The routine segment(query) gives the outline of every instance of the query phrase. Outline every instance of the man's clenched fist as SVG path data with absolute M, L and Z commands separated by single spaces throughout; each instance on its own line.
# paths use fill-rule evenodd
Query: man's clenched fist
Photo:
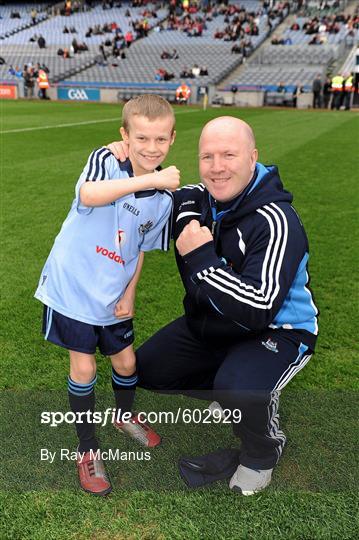
M 213 240 L 213 237 L 209 229 L 205 226 L 201 227 L 199 222 L 197 220 L 193 220 L 188 224 L 186 225 L 181 233 L 177 239 L 176 246 L 180 255 L 183 256 L 196 249 L 206 243 Z

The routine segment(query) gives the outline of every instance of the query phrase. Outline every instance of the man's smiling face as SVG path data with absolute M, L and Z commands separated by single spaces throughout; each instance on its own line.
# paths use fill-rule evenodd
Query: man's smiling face
M 253 135 L 247 128 L 245 123 L 237 119 L 222 117 L 210 122 L 204 129 L 200 138 L 199 151 L 199 168 L 201 179 L 213 198 L 221 202 L 226 202 L 231 200 L 241 193 L 249 183 L 254 173 L 257 157 Z

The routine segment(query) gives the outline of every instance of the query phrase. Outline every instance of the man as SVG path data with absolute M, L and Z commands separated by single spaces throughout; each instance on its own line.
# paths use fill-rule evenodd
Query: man
M 323 86 L 323 91 L 324 109 L 328 109 L 329 104 L 331 96 L 331 79 L 327 77 L 326 81 Z
M 189 100 L 191 93 L 191 91 L 188 85 L 184 82 L 182 82 L 180 86 L 176 89 L 176 102 L 179 104 L 187 104 Z
M 314 80 L 312 85 L 313 99 L 313 108 L 321 108 L 322 105 L 321 100 L 322 85 L 321 76 L 319 73 Z
M 200 175 L 203 183 L 182 188 L 175 193 L 173 222 L 177 264 L 185 288 L 184 315 L 161 330 L 140 347 L 137 353 L 139 386 L 156 391 L 188 394 L 194 391 L 208 391 L 223 408 L 242 411 L 242 421 L 232 424 L 235 435 L 240 437 L 242 443 L 239 464 L 230 481 L 230 488 L 245 495 L 256 493 L 269 485 L 274 467 L 280 458 L 286 439 L 278 424 L 278 401 L 281 390 L 309 360 L 314 350 L 317 332 L 317 311 L 308 286 L 308 242 L 298 215 L 291 205 L 292 195 L 284 190 L 276 166 L 265 166 L 257 162 L 258 155 L 252 130 L 248 124 L 234 117 L 219 117 L 207 123 L 202 132 L 199 145 Z
M 349 73 L 347 73 L 344 78 L 344 84 L 343 82 L 344 88 L 344 99 L 343 99 L 345 110 L 350 110 L 351 106 L 351 99 L 352 93 L 354 89 L 353 82 L 353 76 Z
M 49 87 L 49 82 L 47 74 L 45 70 L 41 68 L 38 70 L 38 74 L 37 81 L 39 89 L 40 99 L 49 99 L 46 92 Z
M 332 111 L 334 109 L 339 110 L 342 103 L 343 92 L 344 78 L 342 75 L 336 75 L 332 78 L 331 83 L 331 89 L 333 97 L 332 100 L 331 107 Z

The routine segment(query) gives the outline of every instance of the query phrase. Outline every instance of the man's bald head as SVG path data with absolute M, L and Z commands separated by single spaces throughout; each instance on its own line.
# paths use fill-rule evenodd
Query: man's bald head
M 252 128 L 245 122 L 241 119 L 230 116 L 222 116 L 209 121 L 204 127 L 200 136 L 199 145 L 201 148 L 201 142 L 204 138 L 213 136 L 219 138 L 220 138 L 224 135 L 229 135 L 235 137 L 240 140 L 242 144 L 248 144 L 249 150 L 254 150 L 256 147 L 255 137 Z
M 230 201 L 239 195 L 251 181 L 255 170 L 258 153 L 255 147 L 255 138 L 251 127 L 245 122 L 237 118 L 229 116 L 223 116 L 210 121 L 204 127 L 201 134 L 199 144 L 199 163 L 201 179 L 212 196 L 217 200 L 223 202 Z

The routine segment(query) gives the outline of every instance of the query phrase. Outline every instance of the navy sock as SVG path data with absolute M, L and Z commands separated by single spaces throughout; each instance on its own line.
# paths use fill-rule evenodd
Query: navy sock
M 135 396 L 136 387 L 138 378 L 136 372 L 129 376 L 125 376 L 118 374 L 112 367 L 112 385 L 114 393 L 117 411 L 116 416 L 116 420 L 120 421 L 124 413 L 131 412 Z
M 94 386 L 98 377 L 96 375 L 91 382 L 86 384 L 74 382 L 69 376 L 68 378 L 68 394 L 71 411 L 75 413 L 87 412 L 88 411 L 94 412 L 95 404 L 95 399 Z M 79 439 L 78 452 L 87 452 L 91 450 L 95 451 L 99 448 L 98 443 L 95 437 L 95 425 L 93 422 L 89 422 L 85 415 L 81 417 L 82 422 L 75 422 L 76 431 Z

